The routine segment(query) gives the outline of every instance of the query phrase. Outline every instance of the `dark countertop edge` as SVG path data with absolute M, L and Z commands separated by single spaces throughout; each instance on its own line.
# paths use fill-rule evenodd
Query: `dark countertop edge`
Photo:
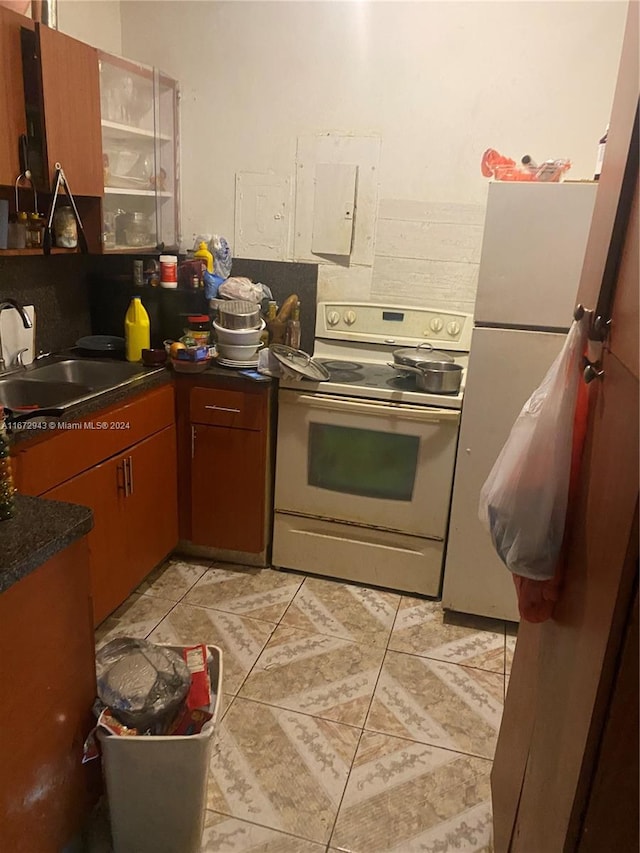
M 34 571 L 58 553 L 89 532 L 93 526 L 93 515 L 90 509 L 83 506 L 16 494 L 15 499 L 15 517 L 0 522 L 0 594 Z
M 69 406 L 61 417 L 55 419 L 45 418 L 40 421 L 55 423 L 72 422 L 111 407 L 117 403 L 165 384 L 169 384 L 173 378 L 172 372 L 164 368 L 148 368 L 149 372 L 123 385 L 100 392 L 93 396 L 74 405 Z M 43 437 L 43 431 L 39 429 L 16 429 L 12 432 L 11 441 L 13 445 L 29 440 Z
M 268 388 L 277 383 L 276 379 L 267 377 L 268 381 L 258 381 L 237 375 L 237 371 L 215 365 L 200 373 L 178 373 L 165 367 L 149 368 L 147 373 L 124 385 L 107 390 L 69 407 L 59 419 L 41 419 L 46 422 L 52 421 L 53 423 L 72 422 L 96 413 L 134 396 L 183 378 L 192 379 L 200 379 L 223 380 L 237 386 L 239 382 L 246 387 Z M 43 431 L 39 429 L 17 429 L 12 433 L 11 440 L 13 445 L 37 438 L 43 438 Z

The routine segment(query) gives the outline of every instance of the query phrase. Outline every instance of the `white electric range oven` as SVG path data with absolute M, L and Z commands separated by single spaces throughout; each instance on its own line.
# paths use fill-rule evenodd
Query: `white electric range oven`
M 313 358 L 323 364 L 331 376 L 327 382 L 280 379 L 276 471 L 273 561 L 274 566 L 432 596 L 439 596 L 464 382 L 457 395 L 435 394 L 417 391 L 414 375 L 401 375 L 389 365 L 396 349 L 430 342 L 437 350 L 445 350 L 466 368 L 472 324 L 472 315 L 417 308 L 335 302 L 318 304 Z

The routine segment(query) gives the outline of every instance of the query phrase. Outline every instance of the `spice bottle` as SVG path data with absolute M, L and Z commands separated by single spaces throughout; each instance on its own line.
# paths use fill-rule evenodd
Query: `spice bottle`
M 159 259 L 160 265 L 160 287 L 167 289 L 176 289 L 178 285 L 177 278 L 177 256 L 171 255 L 161 255 Z
M 299 349 L 301 340 L 300 307 L 300 302 L 298 301 L 293 309 L 293 313 L 287 324 L 286 341 L 287 345 L 295 349 Z
M 5 520 L 10 518 L 14 515 L 15 507 L 15 494 L 16 490 L 13 482 L 12 469 L 9 444 L 9 437 L 6 430 L 4 415 L 0 415 L 0 520 Z

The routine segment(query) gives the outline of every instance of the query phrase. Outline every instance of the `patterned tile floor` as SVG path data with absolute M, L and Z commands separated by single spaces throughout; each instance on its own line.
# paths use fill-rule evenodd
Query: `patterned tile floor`
M 117 636 L 147 637 L 158 642 L 215 644 L 223 648 L 224 692 L 210 771 L 203 853 L 454 853 L 492 852 L 489 777 L 515 641 L 513 626 L 497 621 L 445 614 L 436 602 L 298 574 L 176 558 L 154 572 L 96 632 L 97 646 Z

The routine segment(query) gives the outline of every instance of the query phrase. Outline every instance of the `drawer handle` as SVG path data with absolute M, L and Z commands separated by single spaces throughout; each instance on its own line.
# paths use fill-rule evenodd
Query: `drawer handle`
M 211 410 L 221 411 L 235 413 L 241 414 L 241 410 L 237 408 L 233 408 L 214 405 L 205 405 L 205 408 Z

